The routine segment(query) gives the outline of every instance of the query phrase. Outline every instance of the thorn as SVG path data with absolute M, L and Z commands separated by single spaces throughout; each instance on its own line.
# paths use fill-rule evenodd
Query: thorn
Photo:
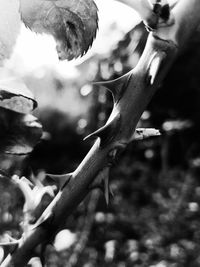
M 93 182 L 89 187 L 90 190 L 97 189 L 101 189 L 99 190 L 103 191 L 103 183 L 102 183 L 104 179 L 105 175 L 105 169 L 104 169 L 100 171 L 99 172 L 96 177 L 94 181 Z
M 48 219 L 51 218 L 52 214 L 53 216 L 52 210 L 49 210 L 49 208 L 46 212 L 46 209 L 38 220 L 37 220 L 35 224 L 31 225 L 29 229 L 32 230 L 40 226 L 44 223 L 47 222 Z
M 130 81 L 132 72 L 131 71 L 116 79 L 108 81 L 93 82 L 92 84 L 94 85 L 103 86 L 105 87 L 112 93 L 115 103 L 121 98 L 125 91 Z
M 96 131 L 92 133 L 86 137 L 85 136 L 84 141 L 93 138 L 97 138 L 98 136 L 101 140 L 101 146 L 104 146 L 113 139 L 117 129 L 120 122 L 120 113 L 117 112 L 113 117 L 112 119 L 111 115 L 112 117 L 112 113 L 108 120 L 106 125 L 102 127 Z
M 14 246 L 19 244 L 21 240 L 21 239 L 18 240 L 12 237 L 8 234 L 5 234 L 4 236 L 7 241 L 3 242 L 0 242 L 0 246 Z
M 156 54 L 155 52 L 150 60 L 150 62 L 148 66 L 148 76 L 147 80 L 148 84 L 153 85 L 154 82 L 156 78 L 160 68 L 162 62 L 166 55 L 164 52 L 156 52 Z
M 62 189 L 69 182 L 71 178 L 73 173 L 69 173 L 60 175 L 51 174 L 47 173 L 46 176 L 52 179 L 56 182 L 58 182 L 60 190 L 61 189 Z
M 104 178 L 103 183 L 104 181 L 104 194 L 107 206 L 108 204 L 109 206 L 109 197 L 110 193 L 109 180 L 109 173 L 110 169 L 108 167 L 103 171 L 105 171 L 104 176 L 105 174 Z
M 72 173 L 64 175 L 69 178 L 67 179 L 65 179 L 65 181 L 60 190 L 52 201 L 47 207 L 39 218 L 34 225 L 32 225 L 30 229 L 34 229 L 39 226 L 48 221 L 53 215 L 53 211 L 56 206 L 56 205 L 60 198 L 62 193 L 63 188 L 68 184 L 72 176 Z M 57 175 L 51 175 L 55 177 L 56 176 L 57 178 Z
M 6 233 L 7 234 L 3 235 L 11 241 L 14 242 L 18 242 L 21 241 L 14 238 L 8 234 Z
M 99 172 L 95 180 L 92 185 L 91 185 L 89 189 L 91 190 L 95 189 L 99 189 L 103 192 L 107 206 L 109 203 L 110 194 L 113 198 L 114 195 L 112 191 L 109 186 L 109 177 L 110 167 L 107 167 L 105 168 Z
M 3 242 L 1 243 L 0 241 L 0 246 L 12 246 L 19 245 L 19 242 L 21 241 L 13 241 L 11 242 Z
M 112 166 L 115 165 L 115 160 L 118 150 L 119 149 L 115 148 L 111 150 L 108 154 L 109 160 L 108 164 L 110 165 L 108 166 Z
M 161 134 L 159 130 L 154 128 L 137 128 L 134 133 L 132 139 L 132 140 L 137 141 L 137 140 L 141 140 L 151 137 L 156 136 L 160 136 Z
M 104 185 L 104 194 L 107 206 L 108 204 L 109 206 L 110 196 L 114 197 L 114 194 L 110 187 L 109 183 L 109 179 L 110 169 L 111 168 L 107 167 L 104 170 L 104 181 L 103 179 Z
M 39 218 L 36 222 L 35 224 L 30 226 L 30 230 L 32 230 L 40 226 L 46 222 L 51 218 L 52 218 L 53 214 L 53 211 L 55 207 L 61 196 L 62 191 L 59 191 L 55 198 L 52 201 L 47 207 Z

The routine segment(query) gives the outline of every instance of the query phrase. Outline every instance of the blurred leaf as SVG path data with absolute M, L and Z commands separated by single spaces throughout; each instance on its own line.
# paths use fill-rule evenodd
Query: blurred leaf
M 5 153 L 14 154 L 20 155 L 30 153 L 35 145 L 39 141 L 42 134 L 42 126 L 35 117 L 29 114 L 25 115 L 9 110 L 0 107 L 0 151 Z
M 89 48 L 92 44 L 93 40 L 95 37 L 98 26 L 98 22 L 97 7 L 93 0 L 79 0 L 75 1 L 69 0 L 53 0 L 49 1 L 39 0 L 34 0 L 29 1 L 25 0 L 20 0 L 20 10 L 22 17 L 22 19 L 26 26 L 32 30 L 39 33 L 44 33 L 51 34 L 55 38 L 57 45 L 56 49 L 58 53 L 59 59 L 63 60 L 66 59 L 70 60 L 86 53 Z
M 17 79 L 10 79 L 0 80 L 0 107 L 1 107 L 21 113 L 28 113 L 32 111 L 36 106 L 36 101 L 35 101 L 32 93 L 26 86 L 23 82 Z

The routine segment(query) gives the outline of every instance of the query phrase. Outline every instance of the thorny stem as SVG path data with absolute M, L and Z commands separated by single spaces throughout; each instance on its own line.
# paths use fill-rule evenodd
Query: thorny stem
M 184 43 L 185 45 L 200 22 L 200 0 L 180 0 L 173 10 L 175 21 L 174 25 L 159 29 L 152 34 L 149 35 L 145 49 L 135 69 L 130 72 L 118 82 L 123 81 L 122 86 L 114 91 L 118 92 L 118 99 L 116 96 L 113 111 L 104 129 L 100 132 L 96 134 L 99 138 L 95 142 L 93 146 L 79 166 L 74 172 L 68 184 L 66 184 L 46 209 L 45 213 L 48 219 L 29 232 L 13 253 L 6 258 L 0 267 L 21 267 L 26 266 L 27 262 L 34 256 L 36 248 L 40 245 L 50 241 L 64 225 L 66 219 L 74 210 L 90 191 L 90 187 L 100 172 L 109 167 L 120 148 L 125 148 L 132 136 L 142 113 L 151 99 L 156 90 L 163 79 Z

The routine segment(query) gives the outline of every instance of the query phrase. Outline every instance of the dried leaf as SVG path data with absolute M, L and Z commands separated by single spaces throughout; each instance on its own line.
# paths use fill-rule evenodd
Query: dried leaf
M 10 79 L 0 80 L 0 107 L 2 107 L 17 112 L 26 114 L 27 113 L 31 112 L 36 106 L 37 105 L 32 93 L 26 86 L 23 82 L 18 79 L 12 78 Z
M 24 115 L 24 114 L 17 113 L 13 111 L 0 107 L 0 151 L 6 153 L 12 154 L 23 155 L 31 152 L 33 148 L 37 143 L 39 141 L 42 134 L 42 126 L 35 117 L 29 114 Z
M 147 138 L 156 136 L 160 136 L 161 134 L 159 130 L 154 128 L 137 128 L 134 133 L 132 137 L 132 140 L 136 141 L 137 140 L 142 140 Z
M 61 60 L 67 59 L 70 60 L 86 53 L 89 48 L 92 44 L 93 40 L 95 37 L 98 26 L 98 22 L 97 7 L 93 0 L 78 0 L 74 1 L 70 0 L 20 0 L 20 11 L 22 19 L 25 25 L 32 30 L 38 33 L 44 33 L 51 34 L 55 38 L 57 45 L 57 49 L 58 55 Z

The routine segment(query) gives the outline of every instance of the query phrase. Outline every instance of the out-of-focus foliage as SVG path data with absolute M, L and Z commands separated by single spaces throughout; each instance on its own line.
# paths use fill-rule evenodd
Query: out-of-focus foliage
M 42 135 L 42 127 L 37 118 L 29 113 L 35 108 L 36 103 L 31 92 L 27 88 L 24 83 L 15 79 L 0 80 L 0 197 L 1 195 L 0 204 L 0 243 L 8 243 L 10 236 L 17 239 L 21 237 L 21 228 L 20 226 L 26 214 L 23 213 L 23 205 L 24 201 L 22 193 L 17 186 L 13 182 L 9 174 L 16 173 L 16 167 L 18 164 L 18 169 L 22 168 L 24 156 L 31 152 L 36 144 L 38 143 Z M 4 251 L 1 246 L 1 250 L 5 256 L 10 251 L 7 245 Z M 4 259 L 2 254 L 2 258 L 0 255 L 0 262 Z
M 25 115 L 8 110 L 0 108 L 0 126 L 1 130 L 0 135 L 0 151 L 5 153 L 10 154 L 22 155 L 30 153 L 33 149 L 33 148 L 39 141 L 42 134 L 42 125 L 38 122 L 37 118 L 30 114 Z
M 42 135 L 42 127 L 37 118 L 29 113 L 35 108 L 36 104 L 32 94 L 25 85 L 25 84 L 18 80 L 14 79 L 6 79 L 0 81 L 0 146 L 0 168 L 9 173 L 9 170 L 15 165 L 16 159 L 14 155 L 19 155 L 17 160 L 20 166 L 25 158 L 21 156 L 27 154 L 31 152 L 36 144 L 38 143 Z
M 13 233 L 13 237 L 18 238 L 19 236 L 19 230 L 23 215 L 22 211 L 23 203 L 23 196 L 21 192 L 17 186 L 11 181 L 7 175 L 1 172 L 0 177 L 0 230 L 0 242 L 4 242 L 3 241 L 4 234 L 8 233 L 12 229 Z
M 22 155 L 30 153 L 38 142 L 42 134 L 42 126 L 34 116 L 29 113 L 33 110 L 36 105 L 36 101 L 34 99 L 32 94 L 25 85 L 20 81 L 13 79 L 8 79 L 0 82 L 0 122 L 0 152 L 1 154 L 5 153 L 10 154 Z

